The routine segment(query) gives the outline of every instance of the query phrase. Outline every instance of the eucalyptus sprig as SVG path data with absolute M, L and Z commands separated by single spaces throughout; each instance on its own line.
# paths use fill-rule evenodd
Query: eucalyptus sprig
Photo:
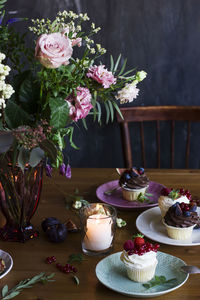
M 45 272 L 43 272 L 39 274 L 29 279 L 30 278 L 21 281 L 15 286 L 11 289 L 9 291 L 8 286 L 9 285 L 6 285 L 3 287 L 1 292 L 2 296 L 2 300 L 6 300 L 11 299 L 15 297 L 21 293 L 23 289 L 33 287 L 33 285 L 40 282 L 41 283 L 45 284 L 45 283 L 54 281 L 56 280 L 51 280 L 54 276 L 55 274 L 53 273 L 49 275 L 46 275 Z
M 177 278 L 173 278 L 168 280 L 167 281 L 165 276 L 155 276 L 154 279 L 153 279 L 147 283 L 143 284 L 143 286 L 147 289 L 151 288 L 158 285 L 168 284 L 172 285 L 176 283 L 177 282 Z

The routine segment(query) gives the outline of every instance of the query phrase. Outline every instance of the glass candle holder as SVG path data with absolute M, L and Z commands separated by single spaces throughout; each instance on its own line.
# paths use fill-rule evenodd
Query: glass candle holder
M 98 203 L 93 203 L 85 206 L 80 209 L 80 215 L 82 235 L 82 249 L 85 254 L 90 255 L 95 255 L 106 254 L 111 251 L 113 246 L 113 242 L 116 225 L 116 215 L 117 217 L 116 209 L 110 205 Z

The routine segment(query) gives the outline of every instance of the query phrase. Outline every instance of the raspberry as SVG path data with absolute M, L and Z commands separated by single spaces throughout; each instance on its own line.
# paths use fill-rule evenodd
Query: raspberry
M 133 250 L 134 248 L 134 244 L 132 240 L 128 240 L 124 243 L 123 247 L 125 251 Z

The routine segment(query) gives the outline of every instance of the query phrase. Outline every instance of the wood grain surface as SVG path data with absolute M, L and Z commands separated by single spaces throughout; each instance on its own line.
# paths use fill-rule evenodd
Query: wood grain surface
M 7 283 L 10 289 L 21 280 L 31 277 L 43 271 L 49 273 L 55 272 L 55 282 L 49 283 L 45 285 L 39 284 L 30 289 L 25 290 L 15 299 L 28 300 L 60 300 L 67 299 L 71 300 L 78 299 L 92 300 L 121 299 L 126 299 L 127 297 L 110 290 L 102 285 L 97 279 L 95 275 L 95 266 L 103 257 L 92 257 L 86 256 L 86 260 L 77 266 L 80 285 L 76 285 L 71 275 L 66 275 L 56 269 L 55 264 L 49 265 L 45 263 L 45 257 L 54 255 L 61 264 L 66 264 L 69 254 L 81 252 L 81 246 L 80 233 L 69 233 L 65 242 L 58 244 L 49 242 L 45 235 L 42 231 L 40 225 L 43 219 L 47 217 L 55 217 L 64 222 L 70 218 L 78 223 L 78 215 L 73 211 L 66 209 L 64 200 L 66 196 L 74 193 L 75 188 L 78 188 L 81 195 L 84 195 L 86 200 L 94 202 L 99 202 L 95 193 L 98 186 L 108 181 L 117 179 L 118 175 L 114 169 L 89 169 L 82 168 L 78 169 L 72 169 L 72 179 L 69 180 L 55 173 L 51 179 L 45 176 L 41 200 L 38 209 L 31 222 L 40 230 L 40 238 L 31 240 L 24 244 L 20 243 L 4 242 L 0 242 L 1 249 L 10 253 L 14 260 L 14 264 L 13 268 L 8 275 L 1 279 L 0 289 Z M 200 197 L 200 170 L 149 170 L 145 171 L 150 179 L 163 184 L 169 187 L 189 189 L 194 197 Z M 200 275 L 191 275 L 186 283 L 180 288 L 170 293 L 160 297 L 156 297 L 156 299 L 169 300 L 176 300 L 180 298 L 183 300 L 195 300 L 199 299 L 200 295 L 199 281 Z M 127 221 L 127 226 L 121 229 L 117 228 L 115 239 L 113 253 L 123 250 L 122 249 L 123 242 L 131 237 L 133 233 L 136 233 L 135 220 L 142 211 L 122 211 L 118 210 L 118 216 Z M 172 246 L 161 244 L 160 251 L 177 256 L 182 259 L 188 264 L 195 265 L 200 267 L 200 261 L 199 256 L 200 250 L 200 246 L 190 247 L 184 247 Z

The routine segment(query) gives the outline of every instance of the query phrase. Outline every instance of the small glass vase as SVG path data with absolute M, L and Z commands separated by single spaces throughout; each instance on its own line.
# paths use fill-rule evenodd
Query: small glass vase
M 113 247 L 114 235 L 116 227 L 116 218 L 117 214 L 115 208 L 111 206 L 106 204 L 97 203 L 93 203 L 85 206 L 80 209 L 80 216 L 82 236 L 82 251 L 87 255 L 100 255 L 109 253 Z
M 0 239 L 7 241 L 12 241 L 25 242 L 31 238 L 38 237 L 39 234 L 37 230 L 35 230 L 30 221 L 34 214 L 38 206 L 39 201 L 42 188 L 43 176 L 43 162 L 39 163 L 36 167 L 25 166 L 24 173 L 19 166 L 14 166 L 1 158 L 0 161 L 0 206 L 2 213 L 5 217 L 6 221 L 5 225 L 0 229 Z

